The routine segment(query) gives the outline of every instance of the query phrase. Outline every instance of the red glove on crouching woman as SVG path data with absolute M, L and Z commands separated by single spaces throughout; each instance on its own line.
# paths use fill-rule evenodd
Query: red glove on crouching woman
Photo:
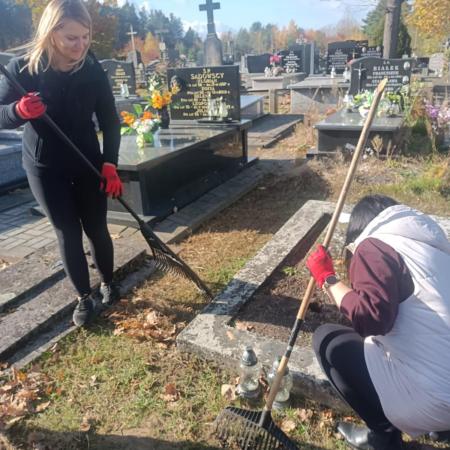
M 316 250 L 311 253 L 306 262 L 306 265 L 317 284 L 321 289 L 326 279 L 330 276 L 335 276 L 335 272 L 332 259 L 323 245 L 318 245 Z

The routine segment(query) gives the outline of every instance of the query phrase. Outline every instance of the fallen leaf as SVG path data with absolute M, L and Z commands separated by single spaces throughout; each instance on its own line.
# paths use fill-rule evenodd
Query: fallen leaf
M 298 410 L 297 410 L 296 414 L 300 421 L 305 422 L 309 421 L 312 417 L 314 413 L 313 412 L 312 410 L 308 409 L 300 409 Z
M 227 329 L 226 334 L 229 340 L 234 340 L 235 338 L 234 333 L 233 335 L 232 331 L 228 330 Z
M 47 409 L 51 402 L 49 401 L 47 402 L 45 402 L 38 405 L 37 406 L 35 409 L 36 412 L 38 413 L 44 411 L 46 409 Z
M 232 401 L 236 399 L 236 395 L 235 386 L 229 384 L 225 384 L 221 386 L 221 393 L 222 397 L 226 399 L 228 401 Z
M 178 400 L 180 396 L 180 392 L 176 389 L 176 385 L 173 383 L 169 383 L 165 385 L 164 389 L 164 393 L 161 397 L 164 401 L 169 402 L 174 402 Z
M 19 416 L 21 417 L 16 417 L 6 422 L 4 427 L 6 430 L 10 429 L 13 425 L 20 421 L 25 417 L 23 416 Z
M 281 424 L 281 428 L 283 432 L 288 433 L 292 431 L 296 428 L 296 424 L 294 420 L 290 419 L 284 419 Z

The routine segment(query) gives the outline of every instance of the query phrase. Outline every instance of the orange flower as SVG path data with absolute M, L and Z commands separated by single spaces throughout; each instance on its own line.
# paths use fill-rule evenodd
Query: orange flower
M 152 106 L 157 109 L 161 109 L 164 105 L 163 104 L 163 98 L 159 92 L 154 92 L 151 99 L 152 101 Z
M 172 94 L 170 92 L 166 91 L 163 95 L 163 100 L 164 106 L 169 104 L 170 103 L 172 98 Z
M 134 123 L 135 119 L 135 116 L 132 114 L 126 111 L 123 111 L 120 113 L 122 117 L 125 124 L 129 126 L 130 126 Z
M 150 111 L 144 111 L 142 117 L 143 120 L 148 120 L 153 119 L 154 116 L 153 115 Z

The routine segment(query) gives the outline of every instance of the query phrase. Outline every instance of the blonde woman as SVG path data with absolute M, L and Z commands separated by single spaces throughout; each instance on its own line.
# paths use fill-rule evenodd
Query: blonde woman
M 102 281 L 100 289 L 103 304 L 110 305 L 116 297 L 112 284 L 113 266 L 113 247 L 106 220 L 107 196 L 121 196 L 122 184 L 116 170 L 120 140 L 120 124 L 111 90 L 105 74 L 95 57 L 89 50 L 92 34 L 90 15 L 81 0 L 51 0 L 43 12 L 34 40 L 27 47 L 27 52 L 24 57 L 12 59 L 7 68 L 29 94 L 21 97 L 4 78 L 0 84 L 0 128 L 12 129 L 24 125 L 23 144 L 23 164 L 32 192 L 55 228 L 65 269 L 78 294 L 78 302 L 73 314 L 74 323 L 79 326 L 85 325 L 91 318 L 94 312 L 94 304 L 90 284 L 88 266 L 82 244 L 82 230 L 88 238 L 94 260 Z M 102 174 L 105 180 L 102 191 L 96 177 L 89 172 L 82 160 L 68 148 L 40 118 L 46 112 L 52 118 Z M 100 128 L 103 133 L 103 152 L 101 152 L 92 117 L 95 112 Z

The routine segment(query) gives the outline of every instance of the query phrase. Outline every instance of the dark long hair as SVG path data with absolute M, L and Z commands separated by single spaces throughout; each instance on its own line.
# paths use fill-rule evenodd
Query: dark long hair
M 398 204 L 398 202 L 388 196 L 380 195 L 369 195 L 362 198 L 354 207 L 351 214 L 347 230 L 344 251 L 344 257 L 347 267 L 352 254 L 345 247 L 349 244 L 354 242 L 361 234 L 370 222 L 383 211 L 387 208 Z

